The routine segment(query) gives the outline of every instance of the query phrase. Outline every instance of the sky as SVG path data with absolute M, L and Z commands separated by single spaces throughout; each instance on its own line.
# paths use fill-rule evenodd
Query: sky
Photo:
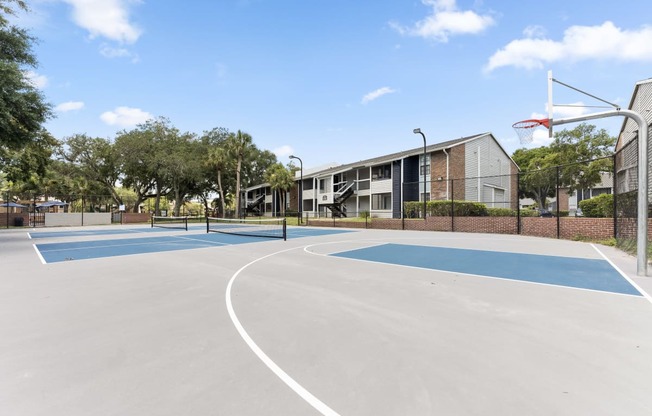
M 249 133 L 257 147 L 274 152 L 280 162 L 288 163 L 290 154 L 300 157 L 306 170 L 334 163 L 349 163 L 423 146 L 423 138 L 412 131 L 420 127 L 429 145 L 490 131 L 509 154 L 522 146 L 511 125 L 519 120 L 547 117 L 548 70 L 557 80 L 627 109 L 636 82 L 652 77 L 652 30 L 648 0 L 621 1 L 553 0 L 542 2 L 494 0 L 213 0 L 28 0 L 30 13 L 21 13 L 13 21 L 39 39 L 34 49 L 40 65 L 29 74 L 57 114 L 45 127 L 59 140 L 78 133 L 113 140 L 120 131 L 129 130 L 151 118 L 165 117 L 181 131 L 201 134 L 216 127 Z M 553 87 L 554 118 L 606 110 L 603 103 L 554 82 Z M 624 120 L 610 117 L 589 122 L 616 137 Z M 547 130 L 538 129 L 531 147 L 549 144 Z M 573 124 L 554 127 L 573 129 Z

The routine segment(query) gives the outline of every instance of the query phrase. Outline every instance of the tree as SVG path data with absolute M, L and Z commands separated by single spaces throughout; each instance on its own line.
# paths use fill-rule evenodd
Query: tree
M 555 166 L 558 164 L 556 156 L 548 146 L 531 149 L 517 149 L 512 156 L 513 161 L 520 167 L 522 173 L 520 175 L 519 188 L 523 194 L 518 196 L 532 198 L 541 209 L 547 209 L 547 197 L 555 197 L 556 177 L 556 171 Z
M 27 11 L 26 3 L 21 0 L 0 0 L 0 148 L 19 149 L 34 140 L 42 129 L 42 124 L 53 115 L 51 107 L 45 100 L 42 94 L 30 80 L 27 74 L 27 68 L 36 68 L 37 60 L 31 49 L 36 40 L 25 30 L 10 24 L 6 16 L 16 14 L 9 3 L 15 3 L 19 9 Z
M 154 190 L 156 184 L 155 175 L 151 167 L 154 163 L 156 140 L 156 128 L 153 122 L 149 121 L 139 125 L 133 130 L 119 132 L 115 139 L 114 144 L 115 151 L 118 156 L 119 164 L 119 168 L 123 176 L 122 185 L 131 189 L 135 192 L 136 199 L 131 207 L 133 212 L 137 212 L 140 205 L 149 197 Z
M 160 165 L 165 183 L 170 189 L 174 203 L 174 215 L 178 216 L 187 196 L 191 195 L 196 192 L 200 174 L 201 158 L 199 144 L 195 139 L 194 134 L 188 133 L 180 134 L 177 129 L 172 129 L 161 144 L 161 150 L 165 156 L 160 159 Z
M 19 184 L 31 181 L 38 182 L 38 177 L 45 177 L 52 162 L 52 154 L 59 148 L 60 143 L 45 130 L 41 129 L 34 137 L 34 139 L 19 149 L 0 148 L 0 166 L 2 166 L 8 181 Z
M 219 211 L 223 216 L 225 212 L 225 190 L 223 184 L 223 174 L 231 168 L 231 160 L 228 156 L 228 151 L 227 142 L 229 135 L 228 130 L 223 128 L 215 128 L 210 131 L 204 133 L 201 139 L 206 147 L 206 155 L 205 164 L 208 169 L 207 176 L 212 177 L 211 173 L 214 173 L 215 183 L 215 191 L 218 193 Z M 208 209 L 207 202 L 205 200 L 206 209 Z
M 582 123 L 572 130 L 563 130 L 555 134 L 554 140 L 551 146 L 552 151 L 558 154 L 560 169 L 560 181 L 563 186 L 568 188 L 570 192 L 590 188 L 601 181 L 601 173 L 613 171 L 613 161 L 611 157 L 617 138 L 609 136 L 605 129 L 597 130 L 595 126 Z
M 604 129 L 598 130 L 594 126 L 583 123 L 571 130 L 565 130 L 555 133 L 553 142 L 548 146 L 531 149 L 517 149 L 511 157 L 521 169 L 520 182 L 519 186 L 525 196 L 534 199 L 540 208 L 547 209 L 547 198 L 555 196 L 555 192 L 557 185 L 568 189 L 568 192 L 590 188 L 601 181 L 601 172 L 611 172 L 612 161 L 611 156 L 616 139 L 608 135 Z
M 112 145 L 107 139 L 90 137 L 84 134 L 78 134 L 65 139 L 65 149 L 60 152 L 62 159 L 76 167 L 80 176 L 76 183 L 76 192 L 87 195 L 93 194 L 98 195 L 110 195 L 117 206 L 121 205 L 122 201 L 119 194 L 115 192 L 116 185 L 121 176 L 118 166 L 118 157 Z
M 229 156 L 236 160 L 236 167 L 235 171 L 236 175 L 235 196 L 236 200 L 236 215 L 241 216 L 241 197 L 240 193 L 241 189 L 242 169 L 243 163 L 249 160 L 252 152 L 253 143 L 252 136 L 239 130 L 234 134 L 230 134 L 228 140 L 227 145 Z
M 265 180 L 269 183 L 271 188 L 279 194 L 281 205 L 281 210 L 284 215 L 285 212 L 286 203 L 285 199 L 285 195 L 294 185 L 294 179 L 290 169 L 286 168 L 282 163 L 276 163 L 265 173 Z

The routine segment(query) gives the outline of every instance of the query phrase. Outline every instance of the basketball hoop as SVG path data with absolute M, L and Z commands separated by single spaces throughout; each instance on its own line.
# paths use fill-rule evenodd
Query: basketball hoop
M 528 119 L 530 120 L 525 120 L 514 123 L 512 127 L 513 127 L 517 134 L 520 140 L 521 144 L 530 144 L 533 140 L 534 131 L 537 127 L 542 126 L 549 129 L 550 127 L 550 119 Z

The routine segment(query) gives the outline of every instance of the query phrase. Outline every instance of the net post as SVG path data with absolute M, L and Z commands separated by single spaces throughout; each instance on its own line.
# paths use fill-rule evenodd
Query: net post
M 150 216 L 151 228 L 154 228 L 154 216 L 152 215 Z
M 287 239 L 287 222 L 285 216 L 283 219 L 283 240 L 286 241 Z

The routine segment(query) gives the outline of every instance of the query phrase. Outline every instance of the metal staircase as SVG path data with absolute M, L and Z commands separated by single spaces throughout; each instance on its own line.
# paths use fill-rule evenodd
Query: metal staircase
M 260 210 L 260 206 L 261 206 L 265 199 L 265 194 L 261 194 L 252 201 L 247 203 L 246 209 L 247 213 L 252 213 L 256 215 L 260 215 L 261 214 Z
M 352 183 L 345 184 L 336 191 L 334 195 L 334 199 L 332 204 L 327 204 L 326 207 L 331 211 L 333 216 L 341 218 L 343 217 L 347 217 L 345 203 L 347 199 L 355 193 L 356 182 L 350 182 Z

